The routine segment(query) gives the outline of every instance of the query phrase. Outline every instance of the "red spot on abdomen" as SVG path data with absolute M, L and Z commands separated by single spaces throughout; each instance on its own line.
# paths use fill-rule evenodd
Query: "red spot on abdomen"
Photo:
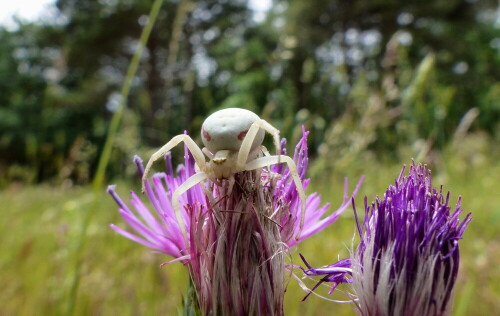
M 212 139 L 210 135 L 206 130 L 202 128 L 203 137 L 208 141 L 212 141 L 210 140 Z
M 248 130 L 247 130 L 240 132 L 238 135 L 238 139 L 242 141 L 245 137 L 248 132 Z

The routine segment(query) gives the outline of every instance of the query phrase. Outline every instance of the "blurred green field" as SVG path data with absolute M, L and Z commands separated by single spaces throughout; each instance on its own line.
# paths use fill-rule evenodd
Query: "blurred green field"
M 0 226 L 1 253 L 0 262 L 0 281 L 3 286 L 0 298 L 0 315 L 44 315 L 65 314 L 73 271 L 76 242 L 84 216 L 93 203 L 90 187 L 67 189 L 45 185 L 26 187 L 12 185 L 0 193 L 0 204 L 4 207 Z M 88 230 L 87 245 L 83 255 L 82 274 L 75 311 L 75 315 L 171 315 L 177 312 L 188 281 L 183 265 L 177 263 L 161 268 L 160 264 L 170 258 L 157 254 L 116 234 L 107 225 L 113 223 L 125 227 L 111 198 L 103 192 L 100 196 Z M 461 245 L 461 269 L 455 295 L 455 309 L 453 315 L 500 315 L 500 195 L 497 187 L 500 173 L 500 164 L 492 157 L 469 161 L 455 155 L 450 155 L 432 167 L 435 185 L 443 184 L 445 189 L 452 192 L 453 205 L 459 194 L 463 196 L 463 208 L 465 212 L 473 211 L 473 220 Z M 383 192 L 399 173 L 401 164 L 373 162 L 346 169 L 346 174 L 337 173 L 327 177 L 314 179 L 313 188 L 322 194 L 324 202 L 332 202 L 334 207 L 340 203 L 342 176 L 349 176 L 351 190 L 360 174 L 365 174 L 366 178 L 357 203 L 361 208 L 361 197 L 366 195 L 370 198 Z M 352 211 L 348 210 L 334 225 L 300 245 L 290 260 L 297 264 L 299 251 L 315 266 L 327 264 L 346 256 L 354 233 L 354 222 Z M 313 296 L 301 303 L 304 293 L 292 279 L 286 294 L 286 315 L 353 315 L 352 307 L 325 301 Z M 134 185 L 124 182 L 118 182 L 117 191 L 125 198 L 130 187 L 137 186 L 138 180 Z M 345 299 L 340 294 L 331 298 Z

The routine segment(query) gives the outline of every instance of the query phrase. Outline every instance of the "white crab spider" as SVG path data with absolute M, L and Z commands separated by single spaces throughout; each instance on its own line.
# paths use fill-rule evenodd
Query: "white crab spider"
M 229 108 L 215 112 L 204 121 L 201 131 L 202 140 L 205 146 L 201 150 L 189 135 L 182 134 L 174 137 L 151 156 L 146 166 L 142 180 L 142 191 L 144 192 L 147 178 L 153 163 L 162 157 L 180 142 L 184 142 L 194 158 L 199 171 L 189 178 L 176 189 L 172 196 L 172 206 L 178 223 L 187 246 L 187 234 L 181 214 L 181 208 L 179 200 L 180 195 L 197 184 L 207 179 L 219 185 L 221 179 L 228 179 L 234 181 L 233 175 L 239 172 L 252 170 L 281 163 L 287 163 L 301 201 L 301 217 L 299 231 L 296 237 L 298 239 L 304 224 L 306 198 L 301 180 L 298 174 L 295 162 L 288 156 L 279 154 L 281 150 L 278 130 L 254 113 L 248 110 L 237 108 Z M 277 151 L 277 155 L 272 156 L 258 157 L 259 152 L 267 152 L 262 144 L 266 131 L 271 134 Z M 211 161 L 205 160 L 204 153 Z

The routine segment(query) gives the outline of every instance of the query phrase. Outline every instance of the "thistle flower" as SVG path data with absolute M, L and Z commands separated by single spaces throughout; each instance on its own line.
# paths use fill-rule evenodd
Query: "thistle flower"
M 178 167 L 176 176 L 174 176 L 170 153 L 166 155 L 166 172 L 155 174 L 152 178 L 153 186 L 147 183 L 145 189 L 153 210 L 152 212 L 133 191 L 131 203 L 136 212 L 129 208 L 117 194 L 113 185 L 107 189 L 119 206 L 119 212 L 135 233 L 131 233 L 111 224 L 113 229 L 123 236 L 173 258 L 169 263 L 181 260 L 187 267 L 194 285 L 200 310 L 205 315 L 283 315 L 283 300 L 285 288 L 285 257 L 289 249 L 334 222 L 349 205 L 350 199 L 347 192 L 347 179 L 345 183 L 343 202 L 339 209 L 323 218 L 330 205 L 320 206 L 320 197 L 315 192 L 307 197 L 304 226 L 298 240 L 296 236 L 300 229 L 300 199 L 291 178 L 290 170 L 279 165 L 257 171 L 248 171 L 235 174 L 235 183 L 231 187 L 225 179 L 220 187 L 209 181 L 203 185 L 197 185 L 181 196 L 180 202 L 184 211 L 182 215 L 188 234 L 188 244 L 184 240 L 171 203 L 172 193 L 187 179 L 195 173 L 194 160 L 185 149 L 185 164 Z M 294 158 L 299 175 L 305 187 L 310 181 L 304 179 L 308 161 L 307 152 L 307 132 L 303 129 L 303 136 L 295 150 Z M 135 156 L 134 160 L 142 177 L 144 170 L 141 159 Z M 361 180 L 351 197 L 356 196 Z M 286 141 L 282 141 L 283 149 Z
M 393 186 L 388 187 L 383 199 L 377 198 L 375 203 L 369 205 L 365 197 L 365 218 L 362 225 L 355 216 L 361 241 L 358 247 L 350 259 L 350 271 L 340 268 L 347 268 L 346 261 L 318 269 L 309 266 L 304 270 L 307 275 L 324 277 L 320 282 L 332 282 L 335 288 L 339 283 L 348 282 L 354 291 L 355 310 L 358 315 L 376 315 L 435 316 L 448 315 L 451 309 L 450 302 L 459 267 L 459 248 L 458 243 L 471 219 L 470 212 L 461 223 L 458 217 L 461 213 L 461 198 L 458 199 L 454 212 L 450 213 L 449 192 L 444 197 L 442 187 L 438 190 L 432 187 L 431 172 L 424 166 L 413 163 L 408 176 L 404 177 L 404 167 Z

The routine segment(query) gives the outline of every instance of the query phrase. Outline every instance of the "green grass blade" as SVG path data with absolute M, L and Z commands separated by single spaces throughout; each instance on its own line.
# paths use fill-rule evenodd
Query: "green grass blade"
M 77 238 L 74 256 L 74 271 L 72 271 L 72 276 L 65 315 L 72 315 L 76 304 L 79 284 L 83 254 L 85 249 L 85 245 L 88 227 L 95 209 L 98 201 L 97 197 L 103 188 L 105 172 L 109 162 L 114 142 L 116 138 L 133 80 L 139 66 L 140 60 L 146 44 L 148 40 L 163 2 L 163 0 L 155 0 L 149 14 L 149 19 L 141 34 L 138 46 L 127 71 L 126 77 L 121 90 L 121 97 L 119 106 L 113 115 L 111 121 L 103 149 L 100 156 L 96 173 L 92 182 L 93 200 L 90 207 L 85 213 L 80 232 Z

